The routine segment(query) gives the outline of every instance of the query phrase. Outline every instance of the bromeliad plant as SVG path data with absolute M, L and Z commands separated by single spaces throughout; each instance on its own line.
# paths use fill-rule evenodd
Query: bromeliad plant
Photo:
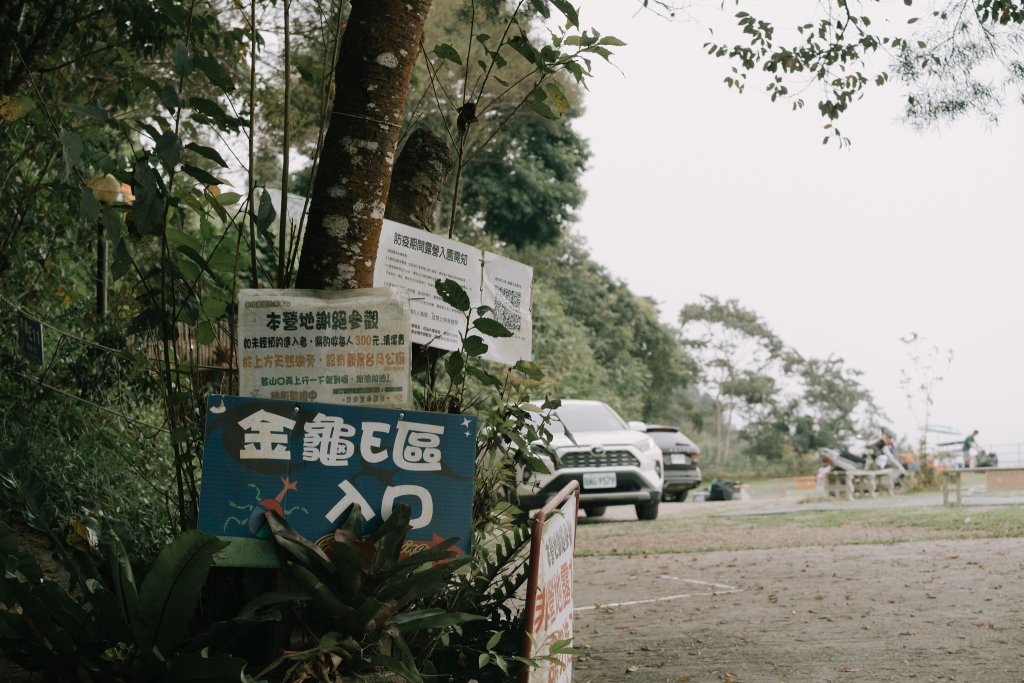
M 47 680 L 76 681 L 183 681 L 194 680 L 247 681 L 245 660 L 226 654 L 211 654 L 208 648 L 188 647 L 185 643 L 215 553 L 223 547 L 223 542 L 195 530 L 185 533 L 163 549 L 141 583 L 137 582 L 133 568 L 115 531 L 91 519 L 68 526 L 73 540 L 82 550 L 62 547 L 58 553 L 71 573 L 71 589 L 65 589 L 46 576 L 33 556 L 19 547 L 16 532 L 0 523 L 0 548 L 5 570 L 0 586 L 0 597 L 6 608 L 0 612 L 0 644 L 30 670 L 42 672 Z
M 430 605 L 446 590 L 452 576 L 470 562 L 469 556 L 460 556 L 452 549 L 458 539 L 450 539 L 419 552 L 403 553 L 411 515 L 410 506 L 400 504 L 375 532 L 363 535 L 363 516 L 355 505 L 343 525 L 321 546 L 302 538 L 284 519 L 270 510 L 266 514 L 284 573 L 294 589 L 310 599 L 298 613 L 292 639 L 294 646 L 262 673 L 267 675 L 285 665 L 284 680 L 299 680 L 339 674 L 366 673 L 383 667 L 410 681 L 420 681 L 419 663 L 408 643 L 407 637 L 420 631 L 442 629 L 485 618 L 477 614 L 448 611 Z

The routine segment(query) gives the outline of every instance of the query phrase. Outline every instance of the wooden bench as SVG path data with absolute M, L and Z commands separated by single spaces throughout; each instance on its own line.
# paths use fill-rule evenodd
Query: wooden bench
M 880 487 L 891 495 L 895 496 L 895 483 L 897 472 L 891 469 L 871 470 L 851 470 L 835 469 L 828 473 L 827 493 L 831 497 L 843 497 L 852 501 L 855 493 L 864 493 L 876 498 Z
M 961 473 L 985 473 L 986 481 L 986 491 L 1014 491 L 1024 490 L 1024 467 L 977 467 L 973 468 L 948 468 L 942 471 L 943 505 L 962 505 L 962 490 Z M 950 501 L 950 487 L 955 489 L 955 502 Z

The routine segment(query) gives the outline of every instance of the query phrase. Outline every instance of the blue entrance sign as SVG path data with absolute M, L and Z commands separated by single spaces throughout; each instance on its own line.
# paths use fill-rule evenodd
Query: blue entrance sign
M 469 552 L 477 419 L 470 416 L 213 395 L 208 399 L 199 520 L 199 530 L 216 535 L 249 539 L 269 537 L 264 512 L 273 509 L 306 538 L 314 541 L 332 533 L 345 519 L 354 504 L 360 505 L 367 533 L 378 527 L 398 504 L 410 504 L 412 515 L 404 553 L 412 553 L 451 537 L 459 537 L 458 549 Z

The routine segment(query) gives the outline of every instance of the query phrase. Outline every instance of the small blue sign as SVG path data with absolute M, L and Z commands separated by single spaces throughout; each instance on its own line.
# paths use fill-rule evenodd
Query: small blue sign
M 200 497 L 199 530 L 216 535 L 251 539 L 269 537 L 263 512 L 273 509 L 311 542 L 331 534 L 344 521 L 354 504 L 359 504 L 365 522 L 364 531 L 373 532 L 398 504 L 409 504 L 413 514 L 404 552 L 412 553 L 451 537 L 459 537 L 458 548 L 469 553 L 477 422 L 473 416 L 212 395 L 208 400 L 205 444 Z
M 44 360 L 43 331 L 41 322 L 19 311 L 17 322 L 19 348 L 22 354 L 34 361 L 41 364 Z

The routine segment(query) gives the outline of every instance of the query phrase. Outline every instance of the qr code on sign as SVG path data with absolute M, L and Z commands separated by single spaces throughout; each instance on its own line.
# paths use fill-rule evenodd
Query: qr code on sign
M 520 331 L 522 324 L 522 320 L 521 316 L 518 312 L 522 302 L 522 296 L 520 291 L 513 289 L 498 287 L 495 300 L 494 313 L 495 319 L 507 329 L 514 333 Z

